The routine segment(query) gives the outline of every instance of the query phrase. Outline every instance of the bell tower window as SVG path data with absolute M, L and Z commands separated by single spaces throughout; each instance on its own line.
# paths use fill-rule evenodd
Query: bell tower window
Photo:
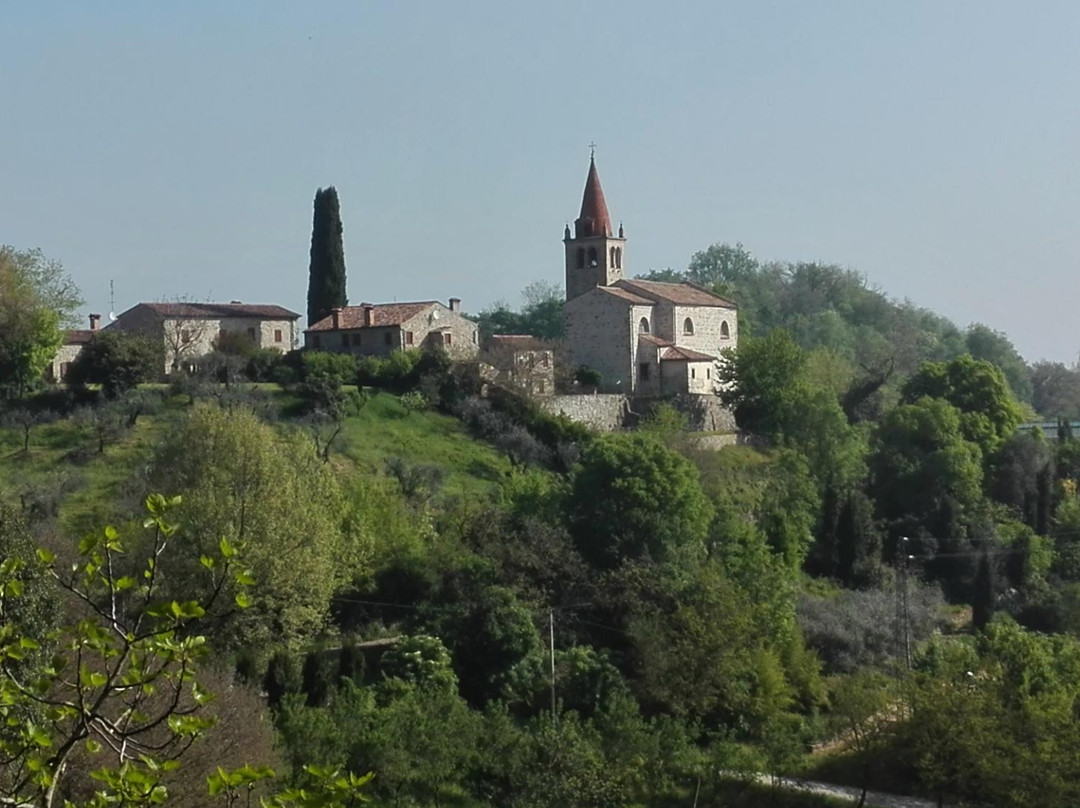
M 639 333 L 646 334 L 650 334 L 650 326 L 649 321 L 647 317 L 642 317 L 639 322 Z
M 621 247 L 617 247 L 613 249 L 614 259 L 613 263 L 615 268 L 620 269 L 622 268 L 622 260 L 621 262 L 622 252 Z
M 595 247 L 590 247 L 588 250 L 588 266 L 592 267 L 596 267 L 598 263 L 598 255 L 597 251 Z

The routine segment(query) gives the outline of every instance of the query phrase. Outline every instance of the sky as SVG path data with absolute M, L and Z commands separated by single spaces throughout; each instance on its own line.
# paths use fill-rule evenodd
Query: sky
M 268 302 L 304 311 L 315 189 L 334 184 L 341 198 L 350 303 L 458 298 L 473 313 L 501 300 L 517 307 L 523 287 L 535 281 L 563 282 L 563 224 L 577 217 L 592 142 L 612 218 L 626 223 L 628 274 L 686 265 L 693 253 L 717 242 L 742 243 L 761 260 L 821 260 L 857 269 L 877 288 L 949 316 L 962 326 L 978 321 L 1008 333 L 1025 358 L 1075 362 L 1080 351 L 1077 304 L 1080 299 L 1080 3 L 937 0 L 586 2 L 563 1 L 313 2 L 68 2 L 0 0 L 0 243 L 41 250 L 62 262 L 83 290 L 87 311 L 109 311 L 112 280 L 117 312 L 141 301 L 175 299 Z

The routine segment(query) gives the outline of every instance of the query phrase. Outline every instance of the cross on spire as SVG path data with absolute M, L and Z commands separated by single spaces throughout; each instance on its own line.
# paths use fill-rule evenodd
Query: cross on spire
M 595 153 L 595 149 L 597 145 L 595 142 L 590 142 L 589 146 L 590 150 L 590 159 L 594 159 Z

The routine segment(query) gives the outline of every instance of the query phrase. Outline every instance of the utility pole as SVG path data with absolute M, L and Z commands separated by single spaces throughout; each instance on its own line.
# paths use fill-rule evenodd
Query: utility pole
M 914 557 L 908 554 L 908 537 L 901 537 L 897 563 L 896 616 L 896 655 L 904 670 L 910 670 L 911 666 L 910 627 L 910 618 L 908 584 L 908 561 Z
M 555 723 L 556 717 L 556 694 L 555 671 L 554 623 L 553 608 L 549 608 L 549 636 L 550 658 L 550 674 L 551 706 L 552 722 Z

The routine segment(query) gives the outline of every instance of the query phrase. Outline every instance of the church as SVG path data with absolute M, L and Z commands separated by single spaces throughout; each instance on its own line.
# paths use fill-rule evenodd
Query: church
M 621 223 L 615 236 L 594 158 L 591 159 L 580 212 L 572 235 L 568 225 L 564 232 L 566 302 L 564 312 L 566 341 L 575 367 L 586 367 L 600 373 L 602 390 L 634 396 L 650 397 L 715 393 L 715 364 L 721 350 L 737 346 L 737 312 L 735 303 L 691 283 L 668 283 L 626 278 L 624 274 L 626 239 Z

